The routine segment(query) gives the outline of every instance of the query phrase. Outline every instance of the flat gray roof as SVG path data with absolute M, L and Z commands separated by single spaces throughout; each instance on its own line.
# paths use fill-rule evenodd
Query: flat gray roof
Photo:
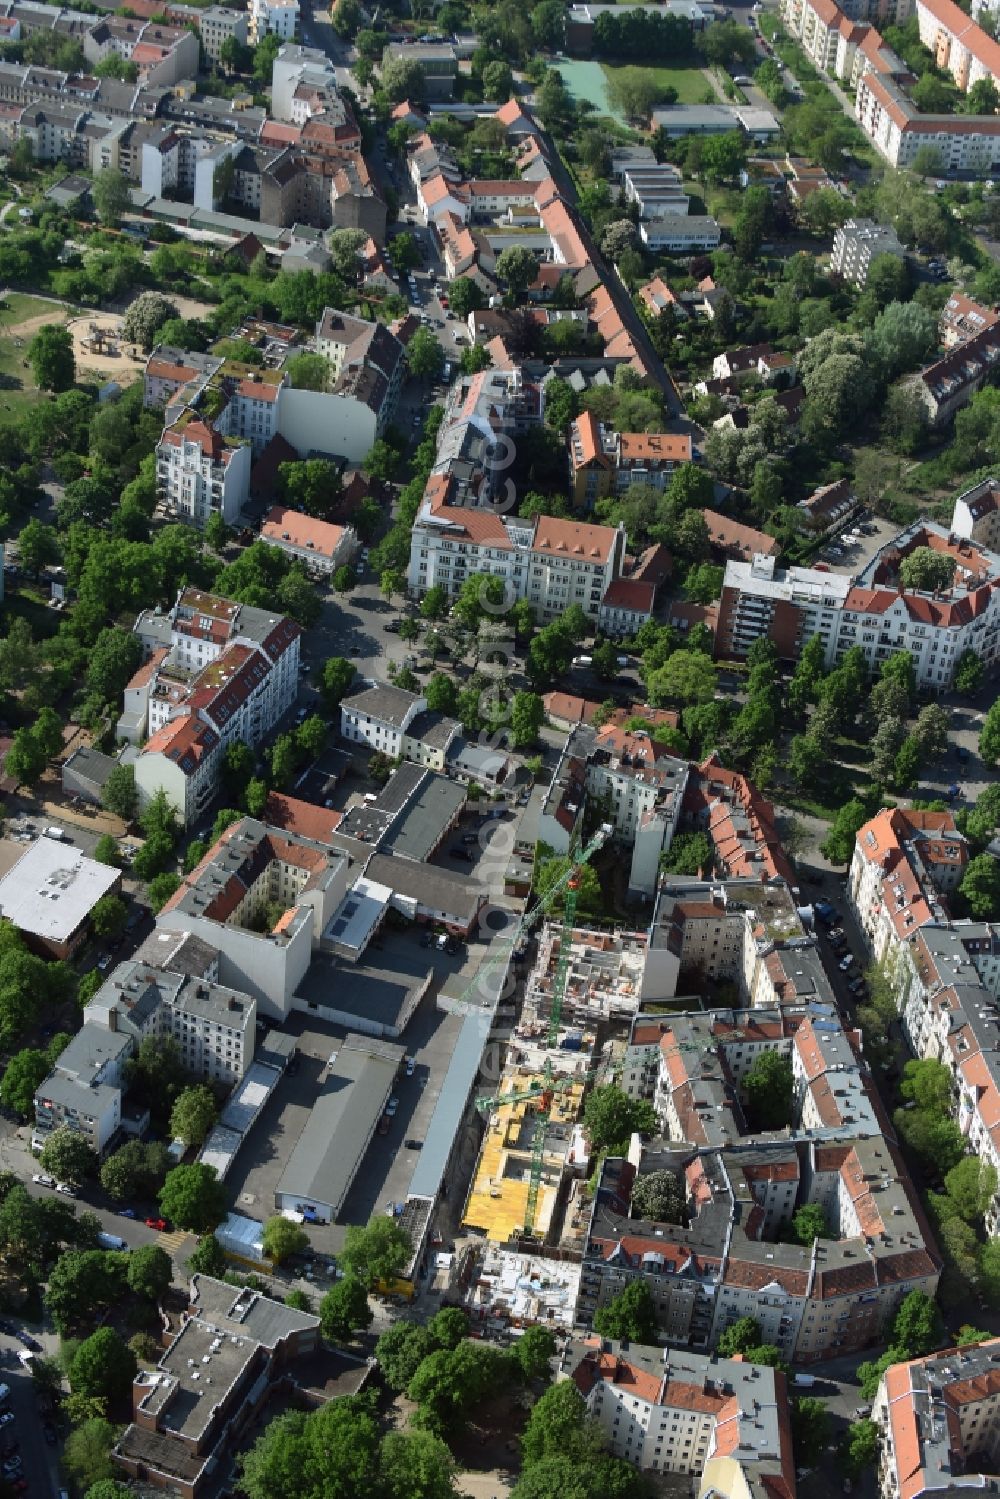
M 322 1204 L 336 1216 L 387 1100 L 405 1052 L 402 1046 L 350 1034 L 340 1045 L 325 1074 L 322 1090 L 314 1103 L 311 1113 L 278 1183 L 276 1196 L 295 1199 L 303 1204 Z
M 405 857 L 421 863 L 431 856 L 439 844 L 446 830 L 454 823 L 466 802 L 466 790 L 457 783 L 443 776 L 429 773 L 426 781 L 420 787 L 409 803 L 394 820 L 381 847 L 386 854 Z
M 297 992 L 297 996 L 348 1015 L 356 1015 L 360 1021 L 396 1029 L 414 990 L 423 985 L 433 973 L 433 964 L 411 932 L 393 933 L 390 928 L 383 928 L 382 949 L 368 948 L 362 960 L 356 964 L 339 957 L 317 953 Z
M 493 1011 L 492 1007 L 465 1017 L 430 1121 L 425 1132 L 424 1142 L 408 1190 L 408 1197 L 437 1198 L 469 1098 L 478 1076 L 484 1047 L 489 1038 Z
M 366 878 L 388 886 L 397 894 L 433 911 L 438 911 L 462 926 L 472 924 L 486 893 L 484 887 L 466 874 L 458 874 L 442 868 L 387 854 L 375 853 L 365 869 Z

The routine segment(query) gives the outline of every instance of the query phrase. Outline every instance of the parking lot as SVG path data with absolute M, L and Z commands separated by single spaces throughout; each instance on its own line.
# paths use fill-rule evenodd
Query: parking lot
M 848 533 L 859 526 L 858 519 L 847 520 L 837 535 L 830 537 L 817 554 L 812 565 L 821 564 L 829 571 L 853 576 L 863 570 L 880 549 L 897 534 L 899 528 L 887 519 L 873 516 L 860 523 L 869 529 L 870 533 L 859 538 L 852 538 Z M 843 555 L 838 555 L 834 548 L 838 549 Z
M 3 1407 L 14 1416 L 0 1428 L 0 1450 L 4 1462 L 20 1462 L 19 1471 L 4 1475 L 7 1482 L 23 1481 L 26 1487 L 22 1491 L 33 1499 L 38 1495 L 48 1499 L 59 1491 L 57 1462 L 59 1449 L 55 1425 L 44 1419 L 38 1405 L 36 1390 L 29 1371 L 19 1362 L 18 1355 L 24 1346 L 11 1332 L 1 1331 L 0 1336 L 0 1381 L 10 1389 L 10 1397 Z M 43 1354 L 51 1351 L 41 1343 Z M 45 1424 L 49 1427 L 48 1441 L 45 1435 Z M 4 1322 L 3 1327 L 15 1326 L 10 1322 Z

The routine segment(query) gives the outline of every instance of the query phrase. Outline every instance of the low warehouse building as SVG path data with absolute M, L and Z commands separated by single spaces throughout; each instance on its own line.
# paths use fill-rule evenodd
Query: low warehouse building
M 389 1097 L 405 1054 L 403 1046 L 350 1034 L 330 1058 L 319 1093 L 274 1193 L 276 1210 L 303 1214 L 308 1222 L 333 1223 L 353 1182 Z

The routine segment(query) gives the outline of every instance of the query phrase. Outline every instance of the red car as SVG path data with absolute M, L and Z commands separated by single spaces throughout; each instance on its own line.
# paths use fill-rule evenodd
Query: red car
M 168 1225 L 165 1219 L 157 1217 L 147 1217 L 145 1220 L 145 1225 L 159 1232 L 165 1231 Z

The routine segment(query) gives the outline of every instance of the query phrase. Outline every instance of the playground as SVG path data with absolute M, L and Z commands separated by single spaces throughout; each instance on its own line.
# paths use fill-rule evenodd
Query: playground
M 130 384 L 142 373 L 145 361 L 141 351 L 123 341 L 121 335 L 122 317 L 112 314 L 86 313 L 68 320 L 67 326 L 73 338 L 78 382 L 90 376 L 99 376 L 102 381 L 111 378 L 123 386 Z

